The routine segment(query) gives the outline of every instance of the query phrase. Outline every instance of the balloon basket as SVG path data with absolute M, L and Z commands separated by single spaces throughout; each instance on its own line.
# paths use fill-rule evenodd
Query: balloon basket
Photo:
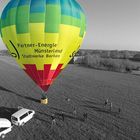
M 48 103 L 48 98 L 42 98 L 41 100 L 41 104 L 43 104 L 47 105 Z

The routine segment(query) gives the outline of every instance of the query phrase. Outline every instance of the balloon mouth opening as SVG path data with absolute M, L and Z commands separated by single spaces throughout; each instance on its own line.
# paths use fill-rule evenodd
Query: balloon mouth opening
M 46 99 L 47 97 L 47 93 L 46 92 L 48 91 L 44 91 L 44 90 L 40 88 L 41 90 L 41 99 Z
M 41 100 L 48 99 L 47 96 L 48 95 L 42 94 Z

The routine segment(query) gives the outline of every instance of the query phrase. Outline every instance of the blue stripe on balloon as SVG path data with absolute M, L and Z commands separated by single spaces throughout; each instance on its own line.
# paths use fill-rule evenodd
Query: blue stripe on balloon
M 10 9 L 13 8 L 17 7 L 19 3 L 20 0 L 12 0 L 10 1 L 11 5 Z
M 32 0 L 20 0 L 19 4 L 17 5 L 20 6 L 30 5 L 31 1 Z
M 64 15 L 70 16 L 80 19 L 80 17 L 79 10 L 78 12 L 75 4 L 73 1 L 75 0 L 61 0 L 61 14 Z
M 3 13 L 2 11 L 1 19 L 5 19 L 9 10 L 13 4 L 13 2 L 15 1 L 11 0 L 4 9 Z
M 61 14 L 64 15 L 71 16 L 79 19 L 81 18 L 80 13 L 81 12 L 83 12 L 81 7 L 80 6 L 76 1 L 77 0 L 11 0 L 8 4 L 4 10 L 1 18 L 4 19 L 6 18 L 7 14 L 7 12 L 12 8 L 16 8 L 14 7 L 29 5 L 30 7 L 30 13 L 41 13 L 45 12 L 46 5 L 49 4 L 53 5 L 55 4 L 59 4 L 57 5 L 61 4 Z
M 30 11 L 32 13 L 44 13 L 46 8 L 44 7 L 46 7 L 45 0 L 31 0 L 31 3 L 30 8 L 31 6 Z
M 78 1 L 73 0 L 73 1 L 75 8 L 79 9 L 81 13 L 82 12 L 84 15 L 84 12 L 82 8 L 77 2 Z
M 60 4 L 60 1 L 62 0 L 46 0 L 46 4 Z

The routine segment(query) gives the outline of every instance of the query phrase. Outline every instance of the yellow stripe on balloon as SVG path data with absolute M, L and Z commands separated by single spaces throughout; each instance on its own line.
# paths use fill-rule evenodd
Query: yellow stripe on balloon
M 30 23 L 30 33 L 20 34 L 16 34 L 16 30 L 15 26 L 10 26 L 2 29 L 2 32 L 5 39 L 6 37 L 5 43 L 9 45 L 9 40 L 12 40 L 14 44 L 18 50 L 21 55 L 20 59 L 16 59 L 19 65 L 20 63 L 22 68 L 24 68 L 25 67 L 21 64 L 36 64 L 38 70 L 42 70 L 44 68 L 44 64 L 52 64 L 52 65 L 51 69 L 53 70 L 57 68 L 58 64 L 63 64 L 63 68 L 65 67 L 70 60 L 71 58 L 70 56 L 72 55 L 74 51 L 78 51 L 78 49 L 82 42 L 82 38 L 79 36 L 80 30 L 80 28 L 74 26 L 61 24 L 59 28 L 59 33 L 44 33 L 44 24 L 42 23 Z M 57 45 L 56 49 L 61 50 L 62 50 L 62 53 L 61 53 L 59 58 L 42 58 L 44 59 L 36 58 L 30 58 L 32 59 L 24 58 L 23 59 L 22 54 L 30 55 L 36 55 L 35 51 L 33 50 L 38 49 L 47 49 L 47 48 L 35 46 L 35 47 L 28 48 L 28 52 L 27 49 L 27 48 L 18 47 L 18 43 L 22 44 L 38 44 L 38 43 L 42 44 L 46 43 L 47 44 L 53 44 L 51 43 L 57 44 Z M 11 47 L 9 47 L 9 51 L 12 52 L 15 50 Z M 42 55 L 46 56 L 46 53 L 40 53 L 40 55 Z M 13 36 L 12 32 L 15 32 L 13 33 L 17 35 L 15 36 Z
M 30 34 L 30 38 L 32 43 L 44 42 L 44 40 L 45 32 L 44 34 L 45 24 L 43 23 L 31 23 L 29 24 L 29 28 L 30 32 L 29 30 Z

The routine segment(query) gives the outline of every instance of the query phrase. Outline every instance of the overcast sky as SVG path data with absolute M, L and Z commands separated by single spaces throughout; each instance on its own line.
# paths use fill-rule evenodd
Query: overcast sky
M 78 0 L 82 5 L 85 10 L 85 11 L 87 18 L 87 32 L 86 37 L 82 46 L 82 48 L 87 49 L 109 49 L 114 50 L 112 49 L 123 50 L 135 50 L 140 51 L 140 0 Z M 4 4 L 9 0 L 0 0 L 1 2 L 0 11 L 1 11 Z M 1 41 L 0 39 L 0 46 L 3 46 Z

